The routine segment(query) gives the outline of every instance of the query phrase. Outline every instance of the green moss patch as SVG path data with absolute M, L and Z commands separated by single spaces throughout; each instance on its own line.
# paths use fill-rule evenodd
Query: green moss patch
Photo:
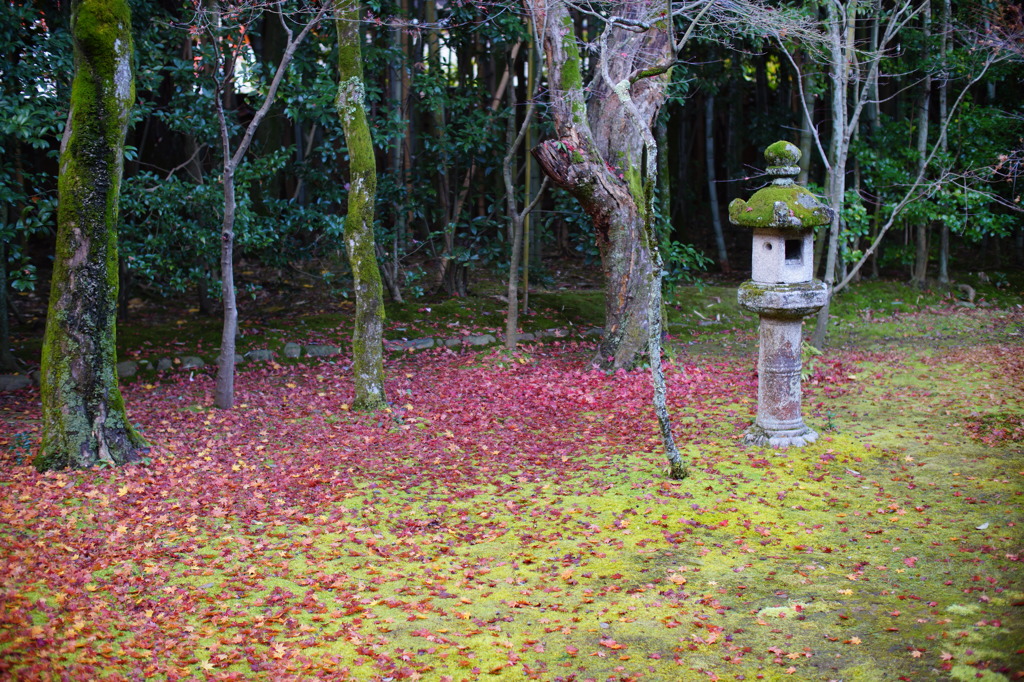
M 1024 453 L 1018 437 L 1024 369 L 1016 338 L 1019 313 L 922 300 L 914 310 L 861 317 L 840 310 L 834 339 L 848 347 L 816 357 L 804 385 L 804 416 L 822 437 L 809 448 L 776 452 L 742 445 L 742 431 L 754 420 L 754 320 L 738 320 L 733 287 L 678 288 L 667 304 L 675 360 L 667 369 L 669 408 L 692 476 L 681 482 L 667 480 L 644 371 L 608 376 L 583 369 L 589 355 L 545 347 L 511 356 L 419 355 L 389 365 L 392 412 L 370 416 L 348 410 L 351 383 L 342 365 L 272 366 L 240 374 L 237 410 L 209 411 L 210 379 L 124 389 L 128 409 L 157 447 L 151 466 L 41 474 L 15 462 L 21 446 L 0 435 L 0 555 L 6 567 L 0 614 L 0 660 L 13 677 L 252 679 L 603 679 L 1012 680 L 1023 671 Z M 537 317 L 557 326 L 591 324 L 603 305 L 601 293 L 537 295 Z M 33 398 L 13 396 L 4 403 L 5 434 L 35 431 Z M 455 306 L 439 306 L 434 322 L 464 324 Z M 327 312 L 307 325 L 326 335 L 336 318 Z

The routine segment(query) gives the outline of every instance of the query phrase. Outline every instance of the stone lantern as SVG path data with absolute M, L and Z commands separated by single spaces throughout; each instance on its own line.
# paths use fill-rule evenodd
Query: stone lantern
M 813 228 L 831 223 L 833 211 L 822 205 L 808 190 L 794 183 L 801 152 L 795 145 L 781 140 L 766 148 L 767 174 L 774 177 L 771 184 L 756 192 L 747 203 L 737 198 L 728 207 L 732 224 L 753 228 L 752 280 L 741 284 L 738 293 L 739 305 L 760 316 L 758 373 L 759 377 L 757 417 L 755 423 L 746 433 L 744 442 L 773 447 L 802 446 L 815 441 L 819 435 L 804 424 L 801 414 L 802 318 L 814 314 L 826 303 L 829 293 L 825 283 L 813 279 Z

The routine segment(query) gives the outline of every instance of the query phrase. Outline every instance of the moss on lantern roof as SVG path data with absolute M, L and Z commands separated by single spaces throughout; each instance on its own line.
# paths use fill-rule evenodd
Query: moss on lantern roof
M 831 223 L 832 210 L 823 205 L 806 189 L 797 185 L 781 186 L 771 185 L 756 192 L 748 202 L 736 198 L 729 206 L 729 217 L 732 224 L 749 227 L 763 227 L 802 230 Z

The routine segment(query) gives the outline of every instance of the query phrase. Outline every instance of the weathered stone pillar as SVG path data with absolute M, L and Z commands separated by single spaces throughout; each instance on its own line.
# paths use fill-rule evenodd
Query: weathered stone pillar
M 769 146 L 765 153 L 768 174 L 775 177 L 772 184 L 756 192 L 747 203 L 737 198 L 729 206 L 730 222 L 753 229 L 752 279 L 741 285 L 738 294 L 739 305 L 760 315 L 758 375 L 759 379 L 757 418 L 745 437 L 745 442 L 773 447 L 802 446 L 817 439 L 817 433 L 805 425 L 801 417 L 802 318 L 819 310 L 827 300 L 829 293 L 826 284 L 813 279 L 813 227 L 830 224 L 832 211 L 792 180 L 799 172 L 800 149 L 783 140 Z
M 762 317 L 759 330 L 758 387 L 758 407 L 756 424 L 778 436 L 783 433 L 792 438 L 806 436 L 810 430 L 804 426 L 801 415 L 801 325 L 799 321 L 794 324 L 792 320 L 767 317 Z

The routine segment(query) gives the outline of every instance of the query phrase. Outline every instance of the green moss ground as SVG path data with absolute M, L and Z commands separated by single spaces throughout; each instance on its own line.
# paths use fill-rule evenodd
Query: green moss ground
M 5 606 L 0 624 L 0 672 L 18 678 L 39 664 L 56 674 L 169 679 L 309 679 L 327 669 L 338 679 L 745 680 L 1013 680 L 1024 671 L 1024 444 L 1000 427 L 1021 420 L 1020 313 L 1009 309 L 965 309 L 936 300 L 880 320 L 838 307 L 836 337 L 847 349 L 828 353 L 805 392 L 805 416 L 823 437 L 810 447 L 778 453 L 739 445 L 737 424 L 750 420 L 753 406 L 726 397 L 702 402 L 699 415 L 676 405 L 677 434 L 691 463 L 691 479 L 679 482 L 663 479 L 664 462 L 653 437 L 625 450 L 613 434 L 578 441 L 566 457 L 588 461 L 594 468 L 560 471 L 524 467 L 491 476 L 469 466 L 491 435 L 483 428 L 470 443 L 445 436 L 442 427 L 410 418 L 407 426 L 438 434 L 437 450 L 464 448 L 465 474 L 440 484 L 380 487 L 371 476 L 352 478 L 317 505 L 267 499 L 276 514 L 246 517 L 194 503 L 181 487 L 124 514 L 132 523 L 110 522 L 111 509 L 160 483 L 129 471 L 84 472 L 40 478 L 11 466 L 0 481 L 1 554 L 9 571 L 0 585 Z M 202 450 L 185 460 L 170 453 L 154 474 L 259 481 L 259 471 L 293 466 L 307 445 L 269 435 L 229 446 L 212 426 Z M 696 322 L 732 313 L 735 299 L 710 286 L 677 304 L 679 358 L 713 352 L 713 345 L 748 334 Z M 424 466 L 429 452 L 396 453 L 395 467 Z M 362 417 L 339 412 L 323 429 L 355 429 Z M 608 411 L 599 403 L 577 417 L 580 424 L 601 423 Z M 56 508 L 33 491 L 60 491 Z M 566 308 L 583 310 L 590 295 L 578 295 Z M 292 417 L 313 428 L 320 421 L 303 412 Z M 236 465 L 219 455 L 228 446 L 240 454 Z

